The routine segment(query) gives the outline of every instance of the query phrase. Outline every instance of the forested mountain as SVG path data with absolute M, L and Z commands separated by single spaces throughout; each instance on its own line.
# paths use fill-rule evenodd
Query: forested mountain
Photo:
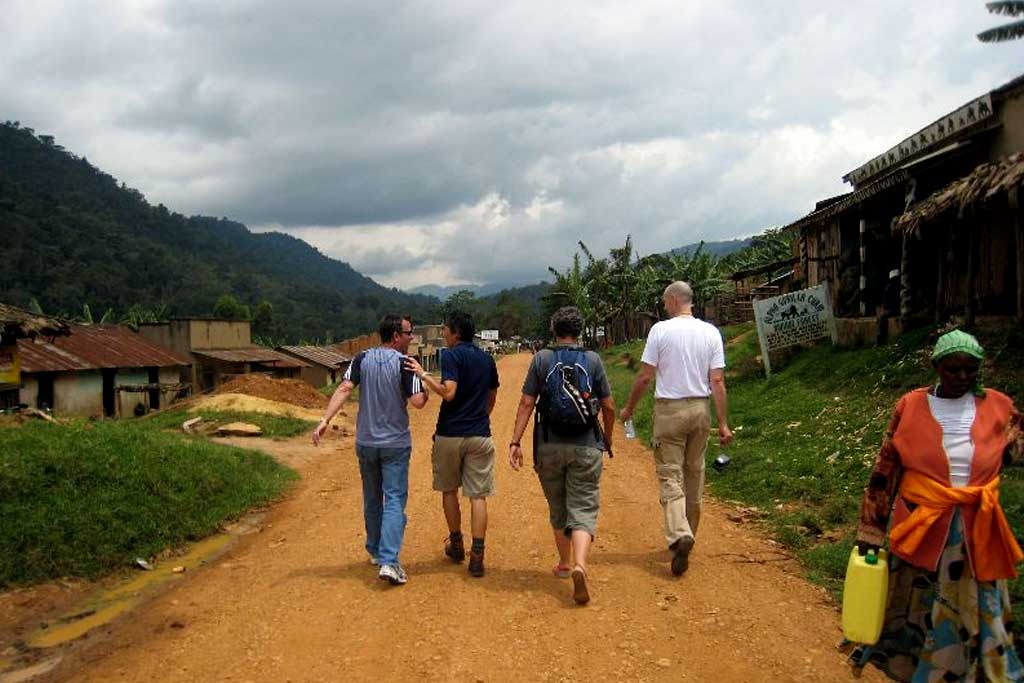
M 98 313 L 111 308 L 118 319 L 132 308 L 161 308 L 171 316 L 210 315 L 220 297 L 230 293 L 253 311 L 266 300 L 256 333 L 282 341 L 339 339 L 373 330 L 384 311 L 408 313 L 421 320 L 433 318 L 439 301 L 432 297 L 409 294 L 384 287 L 354 270 L 348 264 L 326 257 L 305 242 L 282 233 L 252 233 L 243 225 L 225 218 L 187 217 L 148 203 L 143 195 L 55 144 L 53 139 L 11 122 L 0 125 L 0 235 L 4 247 L 0 259 L 0 301 L 27 308 L 34 298 L 45 313 L 75 315 L 86 305 Z
M 699 242 L 676 248 L 670 251 L 669 254 L 674 255 L 688 253 L 693 255 L 703 243 L 702 252 L 719 257 L 723 257 L 742 250 L 751 246 L 752 242 L 752 237 L 721 241 Z

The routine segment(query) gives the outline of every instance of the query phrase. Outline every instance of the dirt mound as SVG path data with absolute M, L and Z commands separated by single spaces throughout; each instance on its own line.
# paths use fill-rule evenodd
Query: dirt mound
M 204 410 L 244 412 L 254 412 L 298 418 L 314 422 L 318 422 L 323 414 L 323 409 L 306 408 L 282 401 L 275 401 L 245 394 L 217 394 L 210 396 L 204 396 L 193 403 L 189 408 L 189 413 L 195 413 Z
M 322 409 L 328 404 L 328 398 L 321 394 L 306 382 L 292 379 L 274 379 L 258 373 L 253 373 L 236 377 L 221 385 L 217 390 L 216 394 L 243 394 L 312 409 Z

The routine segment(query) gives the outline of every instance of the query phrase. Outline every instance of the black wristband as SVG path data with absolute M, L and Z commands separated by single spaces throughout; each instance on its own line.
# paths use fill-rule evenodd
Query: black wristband
M 510 447 L 521 447 L 521 443 L 519 442 L 510 442 Z

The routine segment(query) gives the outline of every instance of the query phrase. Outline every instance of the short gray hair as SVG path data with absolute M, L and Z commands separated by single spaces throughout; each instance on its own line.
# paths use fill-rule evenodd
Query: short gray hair
M 681 281 L 674 281 L 665 288 L 663 298 L 673 297 L 681 304 L 690 304 L 693 300 L 693 291 L 691 287 L 687 282 Z
M 566 306 L 558 309 L 552 316 L 551 321 L 551 329 L 556 337 L 568 337 L 577 338 L 581 335 L 584 324 L 584 320 L 578 308 L 574 306 Z

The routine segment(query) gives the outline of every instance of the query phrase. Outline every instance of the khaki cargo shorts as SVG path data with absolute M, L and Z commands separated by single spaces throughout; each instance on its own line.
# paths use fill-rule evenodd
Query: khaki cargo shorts
M 491 437 L 448 437 L 437 435 L 434 439 L 432 455 L 433 479 L 433 490 L 445 492 L 454 491 L 461 487 L 465 496 L 474 498 L 491 496 L 494 492 L 494 473 L 495 450 Z
M 554 443 L 540 443 L 538 447 L 535 466 L 544 494 L 549 506 L 550 522 L 553 528 L 563 530 L 568 537 L 574 529 L 582 529 L 594 536 L 600 504 L 600 482 L 603 466 L 603 451 L 598 448 Z

